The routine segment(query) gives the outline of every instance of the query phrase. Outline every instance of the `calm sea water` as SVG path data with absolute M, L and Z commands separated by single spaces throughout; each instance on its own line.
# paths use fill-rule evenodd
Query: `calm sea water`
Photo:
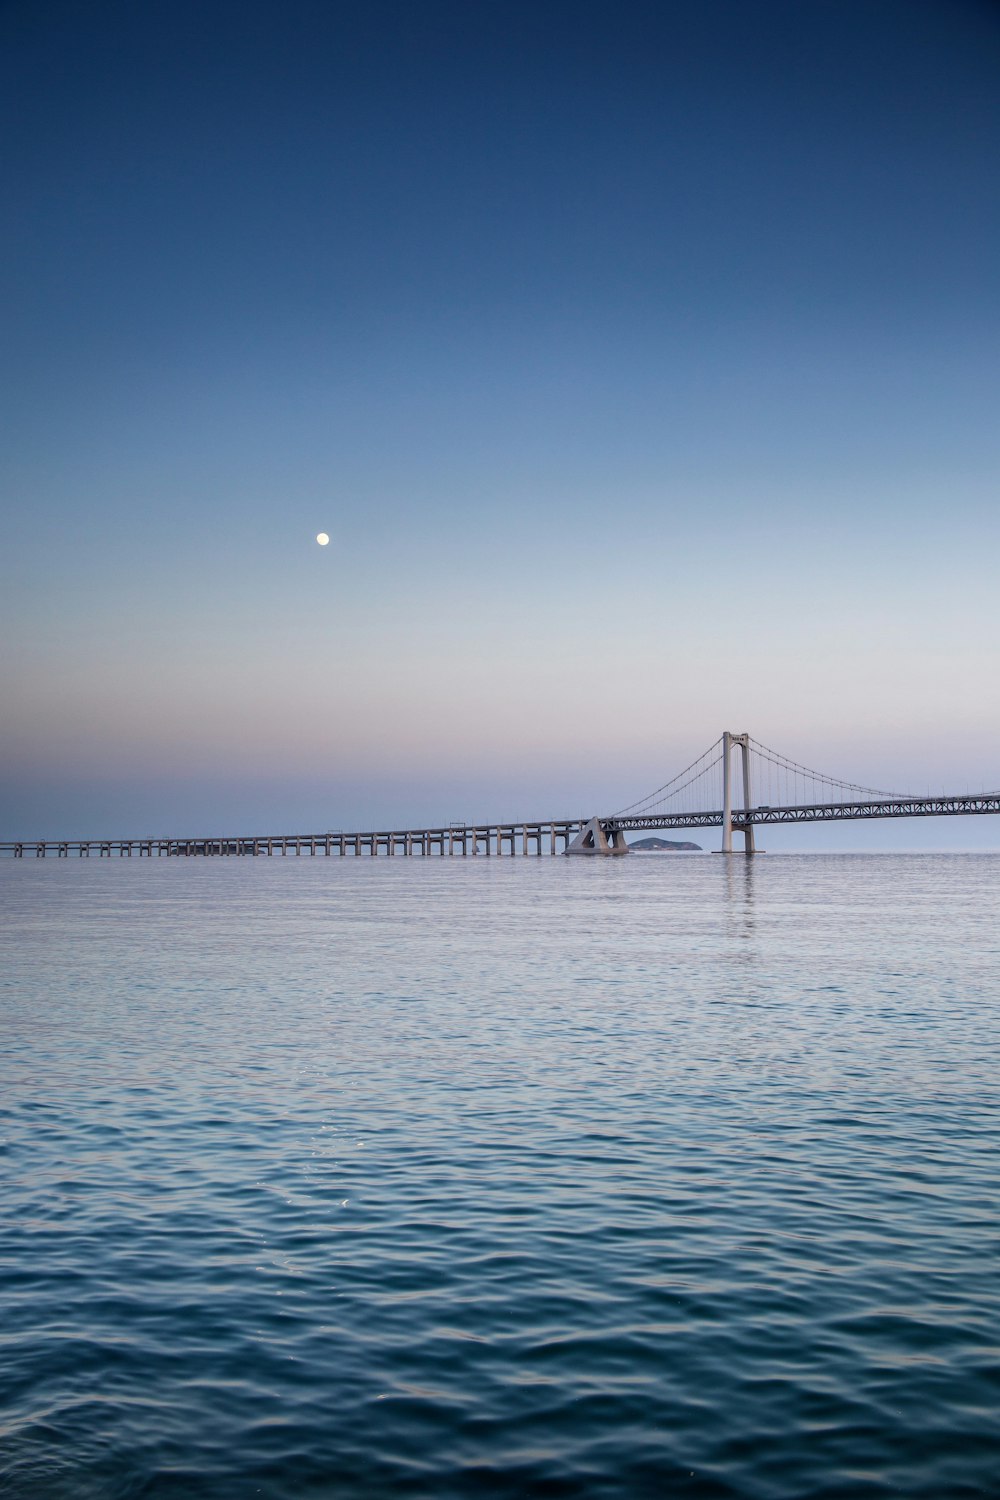
M 2 1260 L 0 1264 L 0 1493 L 21 1500 L 374 1497 L 951 1497 L 1000 1495 L 1000 857 L 768 855 L 756 861 L 678 855 L 627 859 L 26 861 L 2 865 Z

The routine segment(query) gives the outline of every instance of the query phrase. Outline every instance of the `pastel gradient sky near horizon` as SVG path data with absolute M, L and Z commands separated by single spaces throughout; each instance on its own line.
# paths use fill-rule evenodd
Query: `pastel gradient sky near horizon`
M 651 790 L 730 727 L 848 780 L 912 792 L 1000 788 L 998 545 L 1000 278 L 1000 7 L 977 0 L 645 0 L 285 1 L 11 0 L 0 9 L 4 442 L 0 459 L 2 837 L 287 831 L 608 812 Z M 1000 846 L 1000 828 L 986 819 L 782 834 L 767 847 Z

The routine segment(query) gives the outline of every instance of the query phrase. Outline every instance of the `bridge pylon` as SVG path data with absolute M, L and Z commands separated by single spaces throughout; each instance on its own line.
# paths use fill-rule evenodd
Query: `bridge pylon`
M 743 803 L 744 815 L 742 821 L 736 825 L 743 830 L 744 850 L 749 857 L 755 853 L 754 830 L 750 816 L 751 802 L 750 769 L 750 737 L 748 733 L 735 734 L 725 730 L 723 737 L 723 786 L 724 794 L 722 847 L 720 853 L 733 854 L 732 750 L 735 745 L 740 748 L 742 758 Z

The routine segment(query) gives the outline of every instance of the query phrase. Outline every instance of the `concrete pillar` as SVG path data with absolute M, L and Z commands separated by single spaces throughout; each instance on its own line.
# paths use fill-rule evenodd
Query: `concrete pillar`
M 722 844 L 721 853 L 732 853 L 732 806 L 731 783 L 731 735 L 729 731 L 725 731 L 723 735 L 723 813 Z
M 755 852 L 753 827 L 749 816 L 751 807 L 750 766 L 750 741 L 748 733 L 736 734 L 726 731 L 723 736 L 723 769 L 724 791 L 722 853 L 732 853 L 733 812 L 732 803 L 732 746 L 740 747 L 742 758 L 743 804 L 742 825 L 745 851 L 749 856 Z
M 755 851 L 753 823 L 750 818 L 751 800 L 750 771 L 750 754 L 749 737 L 746 733 L 740 736 L 742 759 L 744 802 L 744 831 L 745 851 L 747 855 L 753 855 Z

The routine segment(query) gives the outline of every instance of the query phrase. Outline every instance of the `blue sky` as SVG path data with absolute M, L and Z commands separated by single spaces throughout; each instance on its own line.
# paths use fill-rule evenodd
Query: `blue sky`
M 906 790 L 1000 787 L 997 596 L 1000 298 L 1000 11 L 970 3 L 490 3 L 32 3 L 0 10 L 3 257 L 2 661 L 2 835 L 279 830 L 612 810 L 666 779 L 729 726 L 847 779 Z M 1000 843 L 985 821 L 880 827 L 879 843 Z

